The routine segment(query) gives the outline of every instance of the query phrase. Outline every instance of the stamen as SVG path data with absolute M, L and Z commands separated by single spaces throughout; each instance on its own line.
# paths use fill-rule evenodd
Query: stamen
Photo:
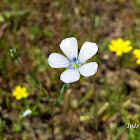
M 75 62 L 76 62 L 76 57 L 74 57 L 72 61 Z

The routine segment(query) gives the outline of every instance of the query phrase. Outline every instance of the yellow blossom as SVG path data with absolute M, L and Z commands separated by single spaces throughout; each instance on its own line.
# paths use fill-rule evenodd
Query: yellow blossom
M 20 86 L 16 86 L 15 89 L 15 91 L 13 91 L 12 95 L 16 97 L 17 100 L 21 100 L 22 98 L 26 98 L 28 95 L 27 91 L 26 93 L 26 88 L 24 86 L 23 88 Z
M 134 49 L 133 53 L 137 59 L 137 62 L 136 60 L 137 64 L 140 64 L 140 47 L 139 45 L 139 49 Z
M 134 47 L 130 46 L 131 42 L 130 40 L 125 41 L 121 38 L 116 39 L 118 40 L 112 40 L 110 45 L 109 46 L 110 51 L 117 53 L 116 54 L 116 55 L 120 56 L 123 54 L 121 53 L 126 53 L 132 50 L 133 48 Z

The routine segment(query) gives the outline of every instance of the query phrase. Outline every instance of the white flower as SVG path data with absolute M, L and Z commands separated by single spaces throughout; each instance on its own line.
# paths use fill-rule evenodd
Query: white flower
M 20 114 L 20 118 L 23 118 L 32 113 L 33 112 L 29 109 L 28 109 L 26 110 L 25 111 L 21 116 Z
M 61 41 L 60 47 L 63 52 L 67 57 L 67 58 L 57 53 L 54 53 L 50 54 L 48 61 L 49 65 L 54 68 L 67 68 L 60 76 L 60 80 L 64 82 L 65 83 L 70 83 L 78 81 L 80 78 L 80 74 L 86 77 L 88 77 L 94 75 L 97 71 L 98 65 L 96 62 L 92 62 L 85 64 L 84 63 L 85 61 L 89 59 L 94 55 L 96 54 L 98 50 L 98 46 L 94 43 L 86 41 L 82 46 L 78 57 L 78 44 L 76 38 L 72 37 L 71 38 L 67 38 Z

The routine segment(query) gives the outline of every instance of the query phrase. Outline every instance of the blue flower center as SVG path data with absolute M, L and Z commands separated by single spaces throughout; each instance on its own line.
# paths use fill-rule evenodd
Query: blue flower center
M 75 69 L 79 67 L 79 65 L 78 65 L 76 57 L 75 56 L 72 60 L 72 66 L 71 67 Z
M 75 56 L 72 60 L 73 64 L 74 63 L 76 62 L 76 58 Z

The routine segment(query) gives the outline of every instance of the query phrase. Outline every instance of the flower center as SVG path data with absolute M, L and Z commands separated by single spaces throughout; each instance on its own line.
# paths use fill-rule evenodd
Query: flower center
M 74 57 L 72 61 L 74 64 L 76 62 L 76 58 Z
M 77 68 L 80 66 L 76 63 L 74 64 L 72 64 L 72 68 L 76 69 Z
M 72 60 L 72 64 L 71 62 L 72 66 L 71 67 L 75 69 L 79 67 L 79 65 L 77 63 L 77 59 L 74 57 Z

